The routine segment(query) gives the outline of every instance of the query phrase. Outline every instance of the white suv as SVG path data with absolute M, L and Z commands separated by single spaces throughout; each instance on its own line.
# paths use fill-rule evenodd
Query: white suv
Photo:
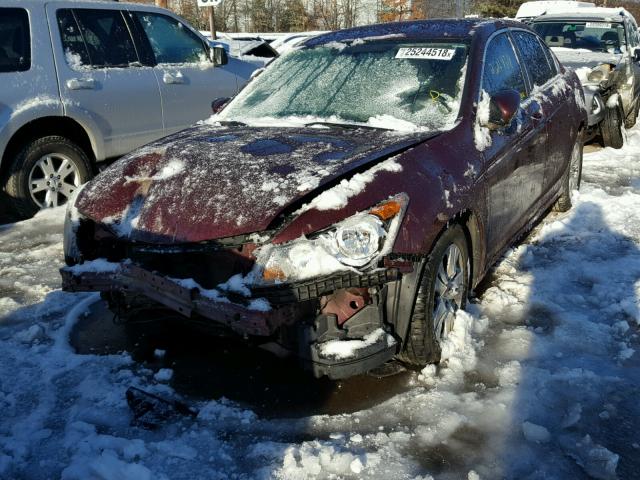
M 78 186 L 88 180 L 98 169 L 99 162 L 122 155 L 142 145 L 187 127 L 211 114 L 211 100 L 220 97 L 232 97 L 247 81 L 221 66 L 227 62 L 223 48 L 211 48 L 200 34 L 179 17 L 165 10 L 146 5 L 99 1 L 0 0 L 0 184 L 5 198 L 0 200 L 0 211 L 8 207 L 22 217 L 30 216 L 41 208 L 63 204 Z

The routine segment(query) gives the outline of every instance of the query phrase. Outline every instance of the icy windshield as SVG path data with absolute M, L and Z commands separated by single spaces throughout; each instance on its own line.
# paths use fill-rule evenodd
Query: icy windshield
M 416 128 L 434 130 L 450 128 L 458 116 L 467 52 L 466 45 L 446 43 L 414 43 L 364 42 L 356 40 L 350 45 L 335 43 L 313 48 L 294 50 L 275 61 L 238 96 L 219 116 L 218 120 L 237 121 L 249 124 L 293 126 L 299 124 L 319 123 L 324 120 L 329 123 L 360 124 L 397 130 Z
M 596 52 L 621 53 L 626 50 L 626 38 L 623 24 L 602 21 L 584 22 L 571 22 L 560 21 L 556 22 L 541 22 L 533 24 L 533 28 L 544 40 L 549 47 L 557 47 L 587 50 Z

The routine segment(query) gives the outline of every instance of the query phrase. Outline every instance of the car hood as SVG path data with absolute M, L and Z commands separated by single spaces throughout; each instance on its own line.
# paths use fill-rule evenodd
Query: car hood
M 617 65 L 620 61 L 623 55 L 603 52 L 594 52 L 590 51 L 564 48 L 552 48 L 553 51 L 564 66 L 576 70 L 579 68 L 586 67 L 592 68 L 598 65 L 606 63 Z
M 76 207 L 83 216 L 107 225 L 116 235 L 138 241 L 158 243 L 179 243 L 204 241 L 264 231 L 284 212 L 289 212 L 308 200 L 325 187 L 351 172 L 399 153 L 433 136 L 434 132 L 403 133 L 363 128 L 279 128 L 221 127 L 204 125 L 189 129 L 142 148 L 115 163 L 99 175 L 82 190 L 76 201 Z

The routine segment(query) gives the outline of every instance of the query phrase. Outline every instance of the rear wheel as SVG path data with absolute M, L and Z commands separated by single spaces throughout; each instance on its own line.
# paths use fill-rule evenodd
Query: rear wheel
M 579 190 L 581 182 L 583 151 L 583 136 L 581 132 L 577 136 L 575 144 L 572 150 L 567 170 L 563 178 L 563 182 L 561 195 L 552 209 L 558 212 L 566 212 L 572 207 L 572 196 L 574 191 Z
M 27 218 L 33 215 L 40 209 L 64 205 L 79 186 L 91 178 L 91 169 L 89 160 L 83 150 L 68 139 L 58 136 L 48 136 L 30 141 L 19 153 L 11 165 L 5 187 L 11 209 L 15 211 L 20 217 Z
M 605 116 L 601 124 L 601 133 L 603 141 L 605 147 L 610 147 L 618 149 L 623 147 L 623 134 L 622 130 L 623 122 L 623 115 L 620 107 L 606 107 Z
M 401 361 L 414 366 L 422 367 L 429 363 L 438 363 L 441 357 L 441 343 L 453 329 L 456 313 L 466 305 L 469 282 L 469 262 L 466 238 L 461 227 L 456 225 L 447 230 L 436 243 L 422 274 L 406 341 L 403 350 L 398 357 Z

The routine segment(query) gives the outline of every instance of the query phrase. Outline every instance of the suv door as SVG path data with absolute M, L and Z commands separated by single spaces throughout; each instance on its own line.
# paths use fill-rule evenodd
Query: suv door
M 85 124 L 89 123 L 88 130 L 100 134 L 104 143 L 105 158 L 119 156 L 163 136 L 162 107 L 158 84 L 152 67 L 143 65 L 136 49 L 122 10 L 116 7 L 102 6 L 98 8 L 61 8 L 53 4 L 47 4 L 47 10 L 52 37 L 60 90 L 66 114 Z
M 47 116 L 62 115 L 62 111 L 51 52 L 45 25 L 37 20 L 43 18 L 22 7 L 4 7 L 0 8 L 0 159 L 2 158 L 3 150 L 13 134 L 26 123 L 35 119 L 38 115 Z
M 486 97 L 505 90 L 517 90 L 523 100 L 520 110 L 516 115 L 510 126 L 491 132 L 491 144 L 483 152 L 485 156 L 485 166 L 484 171 L 488 187 L 488 222 L 487 237 L 488 253 L 490 258 L 502 249 L 530 219 L 533 214 L 531 210 L 542 189 L 544 160 L 537 157 L 544 128 L 535 117 L 540 113 L 536 110 L 537 102 L 529 97 L 523 69 L 517 56 L 508 33 L 504 31 L 491 39 L 486 46 L 481 90 L 479 101 L 487 101 Z
M 535 177 L 541 189 L 536 193 L 538 198 L 551 190 L 556 183 L 560 181 L 571 153 L 573 143 L 567 141 L 567 136 L 573 136 L 577 132 L 571 132 L 572 102 L 567 101 L 569 93 L 573 96 L 573 92 L 567 88 L 560 88 L 556 83 L 558 72 L 558 67 L 552 54 L 544 43 L 533 33 L 522 30 L 515 30 L 512 34 L 522 60 L 522 64 L 525 65 L 533 92 L 531 100 L 539 103 L 539 118 L 533 120 L 538 132 L 537 140 L 539 144 L 534 150 L 534 154 L 539 157 L 534 160 L 537 166 L 544 170 L 544 178 Z
M 132 11 L 138 29 L 144 32 L 143 39 L 155 59 L 156 66 L 154 68 L 161 90 L 166 134 L 176 132 L 210 116 L 211 112 L 211 102 L 218 97 L 232 97 L 237 91 L 237 80 L 235 75 L 223 69 L 215 67 L 209 56 L 209 49 L 204 40 L 186 25 L 172 16 L 156 12 Z

